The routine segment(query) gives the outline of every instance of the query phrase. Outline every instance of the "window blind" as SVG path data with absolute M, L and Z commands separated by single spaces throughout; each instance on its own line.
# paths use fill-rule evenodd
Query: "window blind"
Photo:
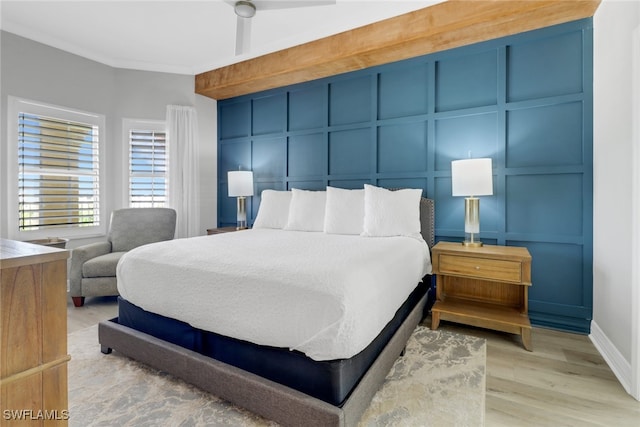
M 18 124 L 18 212 L 19 231 L 66 227 L 99 226 L 99 156 L 98 147 L 99 135 L 98 126 L 90 124 L 27 113 L 19 113 Z
M 131 207 L 165 207 L 167 191 L 167 183 L 166 174 L 167 168 L 166 135 L 164 131 L 142 130 L 129 130 L 130 159 L 129 202 Z

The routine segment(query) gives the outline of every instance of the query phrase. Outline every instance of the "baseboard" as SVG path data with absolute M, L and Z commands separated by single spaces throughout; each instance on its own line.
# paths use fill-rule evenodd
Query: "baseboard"
M 591 332 L 589 337 L 599 352 L 605 360 L 623 387 L 627 393 L 631 394 L 632 374 L 631 363 L 627 361 L 599 327 L 595 321 L 591 321 Z

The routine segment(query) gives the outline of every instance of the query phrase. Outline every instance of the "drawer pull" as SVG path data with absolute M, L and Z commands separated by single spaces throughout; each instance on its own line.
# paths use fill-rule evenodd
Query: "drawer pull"
M 477 270 L 480 270 L 480 266 L 475 266 L 476 271 Z

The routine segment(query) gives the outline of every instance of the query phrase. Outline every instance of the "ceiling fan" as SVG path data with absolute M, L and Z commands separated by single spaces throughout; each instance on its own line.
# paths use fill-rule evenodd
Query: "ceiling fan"
M 236 33 L 236 48 L 235 50 L 236 56 L 249 51 L 251 36 L 251 18 L 253 18 L 258 10 L 272 10 L 290 8 L 317 6 L 335 4 L 337 0 L 223 0 L 232 6 L 237 16 Z

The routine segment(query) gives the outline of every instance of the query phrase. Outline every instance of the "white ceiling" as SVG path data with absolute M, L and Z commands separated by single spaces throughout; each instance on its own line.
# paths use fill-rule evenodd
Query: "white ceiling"
M 169 1 L 140 0 L 136 1 L 104 0 L 62 1 L 0 0 L 0 29 L 7 31 L 114 67 L 185 74 L 196 74 L 246 59 L 324 37 L 434 4 L 443 0 L 338 0 L 332 5 L 271 10 L 258 10 L 252 21 L 250 52 L 235 56 L 236 16 L 231 5 L 221 0 Z

